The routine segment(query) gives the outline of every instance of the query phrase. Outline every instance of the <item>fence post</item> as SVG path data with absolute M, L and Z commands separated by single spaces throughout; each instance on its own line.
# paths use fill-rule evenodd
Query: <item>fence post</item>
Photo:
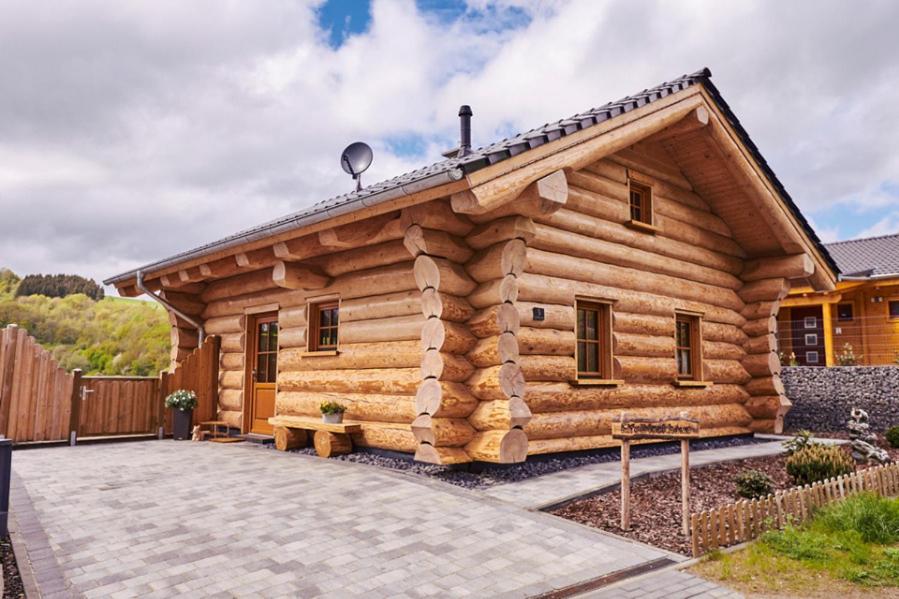
M 81 399 L 81 393 L 82 369 L 74 369 L 72 373 L 73 381 L 72 393 L 70 400 L 70 405 L 69 440 L 70 446 L 76 445 L 79 430 Z
M 10 412 L 13 375 L 16 365 L 16 355 L 18 348 L 18 325 L 10 324 L 4 329 L 0 329 L 0 341 L 6 349 L 0 349 L 0 354 L 3 358 L 3 363 L 0 363 L 0 399 L 0 431 L 4 436 L 8 436 L 8 428 Z
M 165 399 L 167 395 L 168 387 L 168 379 L 170 375 L 167 371 L 160 371 L 159 378 L 157 409 L 157 425 L 158 437 L 160 440 L 164 439 L 164 435 L 165 425 L 164 421 L 165 415 Z

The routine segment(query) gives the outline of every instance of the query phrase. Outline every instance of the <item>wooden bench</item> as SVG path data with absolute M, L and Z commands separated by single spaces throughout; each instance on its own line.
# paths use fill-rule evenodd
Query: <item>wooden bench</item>
M 319 418 L 281 415 L 269 418 L 268 422 L 274 427 L 273 433 L 275 448 L 282 451 L 308 446 L 308 431 L 314 431 L 313 444 L 318 456 L 325 457 L 350 453 L 353 447 L 350 434 L 361 432 L 362 428 L 360 424 L 355 422 L 345 422 L 338 424 L 325 423 Z

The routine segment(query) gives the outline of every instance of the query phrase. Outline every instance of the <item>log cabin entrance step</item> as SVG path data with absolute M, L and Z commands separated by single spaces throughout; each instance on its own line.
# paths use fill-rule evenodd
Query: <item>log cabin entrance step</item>
M 318 419 L 309 417 L 287 416 L 277 416 L 267 419 L 274 428 L 274 439 L 276 449 L 283 451 L 307 446 L 309 441 L 309 432 L 314 431 L 313 444 L 318 456 L 325 457 L 350 453 L 353 448 L 351 434 L 361 432 L 362 428 L 360 423 L 354 422 L 344 422 L 339 424 L 325 423 Z
M 256 433 L 248 433 L 239 437 L 245 441 L 259 444 L 264 445 L 273 443 L 274 440 L 272 435 L 268 435 Z

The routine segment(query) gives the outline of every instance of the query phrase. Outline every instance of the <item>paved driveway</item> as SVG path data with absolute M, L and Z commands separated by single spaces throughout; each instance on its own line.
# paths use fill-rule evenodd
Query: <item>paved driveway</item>
M 597 577 L 667 555 L 545 514 L 531 512 L 473 491 L 368 466 L 239 445 L 165 441 L 140 442 L 15 451 L 13 511 L 45 597 L 83 594 L 89 597 L 254 596 L 318 597 L 529 596 Z

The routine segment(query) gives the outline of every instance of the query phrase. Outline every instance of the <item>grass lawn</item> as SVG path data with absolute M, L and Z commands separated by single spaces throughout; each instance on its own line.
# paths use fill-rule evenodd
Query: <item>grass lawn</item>
M 750 596 L 820 597 L 899 597 L 899 499 L 887 499 L 865 494 L 825 508 L 806 526 L 769 532 L 746 548 L 729 554 L 713 553 L 694 568 L 694 573 L 734 588 Z

